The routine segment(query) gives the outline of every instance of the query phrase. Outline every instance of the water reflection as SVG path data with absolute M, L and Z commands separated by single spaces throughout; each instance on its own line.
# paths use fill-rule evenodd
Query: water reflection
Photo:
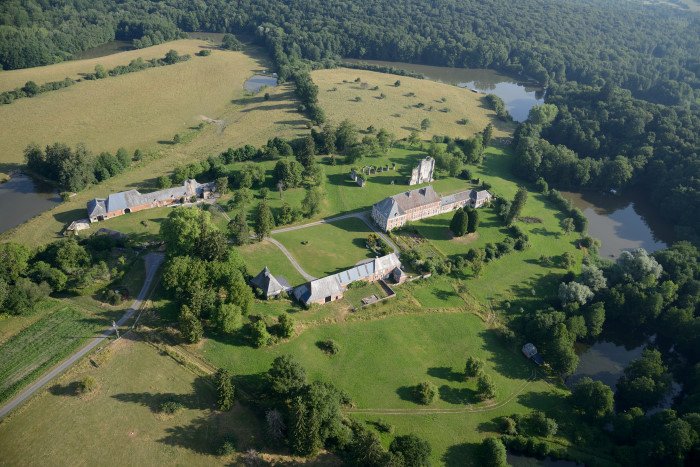
M 244 82 L 244 87 L 246 91 L 256 93 L 265 87 L 272 87 L 277 86 L 278 81 L 276 76 L 268 75 L 255 75 L 250 78 Z
M 567 380 L 567 385 L 572 386 L 583 377 L 589 377 L 594 380 L 603 382 L 614 390 L 618 381 L 622 376 L 625 368 L 634 360 L 638 359 L 641 355 L 645 345 L 641 345 L 630 348 L 607 341 L 599 341 L 581 352 L 579 356 L 579 363 L 575 371 Z M 578 351 L 582 351 L 581 346 Z
M 619 195 L 609 195 L 593 193 L 582 193 L 562 192 L 575 206 L 582 210 L 588 221 L 588 235 L 601 240 L 602 244 L 600 251 L 600 256 L 616 258 L 622 251 L 641 247 L 651 252 L 664 248 L 674 240 L 673 227 L 660 217 L 658 213 L 650 205 L 649 199 L 642 192 L 629 191 Z
M 0 232 L 3 232 L 20 224 L 44 211 L 52 208 L 61 201 L 60 198 L 50 185 L 43 184 L 23 174 L 15 173 L 9 181 L 0 185 Z

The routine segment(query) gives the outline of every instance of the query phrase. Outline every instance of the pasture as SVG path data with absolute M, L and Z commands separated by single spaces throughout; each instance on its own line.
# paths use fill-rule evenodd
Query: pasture
M 347 119 L 362 128 L 372 125 L 378 128 L 384 127 L 399 138 L 404 138 L 413 130 L 421 130 L 422 119 L 429 119 L 432 125 L 422 133 L 424 139 L 429 139 L 433 134 L 467 138 L 483 130 L 489 122 L 496 126 L 495 136 L 504 136 L 512 129 L 510 125 L 497 121 L 494 112 L 485 107 L 483 95 L 473 93 L 466 89 L 425 79 L 419 79 L 370 71 L 344 68 L 313 70 L 312 78 L 319 88 L 319 103 L 334 124 Z M 393 84 L 398 80 L 402 83 L 397 87 Z M 466 124 L 457 123 L 466 118 Z
M 433 462 L 437 465 L 442 463 L 441 459 L 459 446 L 477 442 L 488 433 L 495 431 L 494 419 L 499 416 L 526 411 L 542 400 L 547 399 L 555 410 L 562 404 L 561 391 L 540 381 L 529 381 L 534 372 L 531 364 L 520 355 L 502 346 L 492 331 L 486 328 L 476 316 L 466 313 L 422 313 L 414 307 L 415 314 L 402 314 L 378 320 L 370 319 L 377 309 L 398 307 L 389 304 L 381 308 L 371 308 L 360 311 L 356 320 L 342 323 L 309 325 L 299 337 L 269 348 L 259 349 L 231 345 L 224 341 L 208 340 L 200 353 L 215 365 L 229 368 L 244 381 L 266 371 L 275 356 L 287 353 L 294 355 L 306 368 L 311 379 L 331 381 L 350 395 L 355 405 L 348 413 L 359 420 L 387 418 L 397 427 L 396 435 L 415 432 L 429 440 L 433 448 Z M 485 371 L 493 377 L 497 387 L 495 406 L 478 402 L 475 396 L 475 380 L 465 381 L 462 373 L 465 360 L 469 355 L 485 360 Z M 426 408 L 414 402 L 411 388 L 422 381 L 431 381 L 439 388 L 439 396 L 435 403 L 427 407 L 429 413 L 420 413 Z M 328 356 L 317 347 L 316 342 L 332 338 L 341 349 L 335 356 Z M 397 411 L 397 415 L 389 417 L 382 414 L 387 411 Z M 412 311 L 402 302 L 402 311 Z
M 304 278 L 300 274 L 292 265 L 287 257 L 280 251 L 278 247 L 266 240 L 262 242 L 245 245 L 237 248 L 245 263 L 248 271 L 253 276 L 257 275 L 266 265 L 270 269 L 271 273 L 276 276 L 282 276 L 288 281 L 290 285 L 295 286 L 305 282 Z
M 119 459 L 120 463 L 135 465 L 208 465 L 232 461 L 226 457 L 215 457 L 215 451 L 224 435 L 234 435 L 241 448 L 256 447 L 252 438 L 260 435 L 256 419 L 247 409 L 237 406 L 229 413 L 214 412 L 215 392 L 207 379 L 192 373 L 150 345 L 124 338 L 92 356 L 95 366 L 84 361 L 52 383 L 49 389 L 36 396 L 31 402 L 0 424 L 0 450 L 3 454 L 2 463 L 10 465 L 68 465 L 97 463 L 104 464 L 109 459 Z M 76 383 L 86 376 L 94 377 L 98 388 L 92 393 L 82 396 L 75 393 Z M 176 400 L 185 406 L 172 416 L 158 413 L 159 404 L 166 400 Z

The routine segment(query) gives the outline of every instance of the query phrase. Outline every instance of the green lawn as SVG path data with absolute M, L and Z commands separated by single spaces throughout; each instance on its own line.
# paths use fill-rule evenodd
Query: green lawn
M 237 248 L 245 263 L 249 274 L 255 276 L 266 266 L 270 269 L 271 273 L 276 276 L 282 276 L 288 281 L 290 285 L 295 286 L 306 282 L 299 272 L 294 268 L 289 260 L 277 246 L 268 241 L 264 241 L 259 243 L 254 243 Z
M 582 252 L 573 246 L 577 235 L 561 236 L 560 221 L 564 216 L 542 195 L 531 189 L 522 216 L 541 218 L 541 223 L 517 223 L 529 236 L 532 247 L 523 252 L 515 251 L 486 265 L 478 278 L 469 275 L 465 283 L 469 293 L 484 305 L 505 300 L 533 301 L 556 293 L 556 282 L 545 278 L 548 273 L 565 274 L 565 269 L 542 267 L 538 261 L 541 256 L 558 256 L 567 251 L 572 252 L 580 263 Z M 479 208 L 480 221 L 477 239 L 453 239 L 449 229 L 452 213 L 421 220 L 412 224 L 438 251 L 449 257 L 465 254 L 471 248 L 482 248 L 488 243 L 497 243 L 507 236 L 507 229 L 491 207 Z M 492 147 L 487 150 L 484 164 L 478 167 L 470 167 L 474 177 L 479 177 L 491 184 L 493 193 L 511 200 L 517 189 L 518 180 L 511 173 L 512 156 L 507 152 Z M 532 294 L 533 288 L 537 294 Z
M 350 268 L 363 259 L 371 258 L 375 256 L 366 246 L 366 239 L 372 231 L 361 219 L 349 218 L 335 222 L 282 233 L 273 235 L 273 237 L 282 243 L 291 253 L 307 273 L 319 278 L 331 274 Z
M 275 356 L 287 353 L 295 355 L 305 366 L 311 378 L 330 381 L 350 394 L 357 409 L 418 409 L 422 407 L 414 402 L 411 393 L 412 387 L 422 381 L 431 381 L 438 386 L 441 397 L 430 407 L 448 409 L 469 409 L 478 404 L 475 395 L 475 381 L 464 382 L 462 374 L 465 358 L 470 355 L 483 359 L 497 386 L 497 402 L 505 404 L 502 408 L 492 411 L 451 414 L 414 415 L 406 414 L 392 418 L 401 424 L 396 434 L 418 431 L 430 441 L 433 448 L 435 465 L 440 464 L 440 459 L 454 445 L 479 441 L 483 431 L 493 431 L 489 422 L 497 416 L 525 411 L 541 398 L 550 398 L 556 403 L 562 392 L 541 382 L 526 382 L 534 370 L 530 363 L 518 353 L 509 351 L 499 343 L 493 331 L 487 330 L 475 315 L 464 313 L 434 313 L 413 315 L 398 315 L 379 320 L 363 320 L 312 327 L 294 339 L 270 348 L 258 349 L 234 345 L 209 339 L 202 350 L 202 355 L 215 365 L 228 368 L 240 378 L 266 371 Z M 316 341 L 334 339 L 341 349 L 337 355 L 329 357 L 316 346 Z M 372 416 L 356 414 L 359 419 Z

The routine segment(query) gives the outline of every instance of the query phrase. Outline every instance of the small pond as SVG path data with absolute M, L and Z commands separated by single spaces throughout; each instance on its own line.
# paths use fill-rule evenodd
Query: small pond
M 572 461 L 561 460 L 557 460 L 549 458 L 541 459 L 508 453 L 507 454 L 507 463 L 514 467 L 575 467 L 583 465 Z
M 664 248 L 674 240 L 673 227 L 663 220 L 651 205 L 647 195 L 639 191 L 627 191 L 622 194 L 612 195 L 597 193 L 583 193 L 562 192 L 575 206 L 582 210 L 588 221 L 588 234 L 602 241 L 600 252 L 601 257 L 616 258 L 622 251 L 641 247 L 651 252 Z
M 364 60 L 348 59 L 345 61 L 353 63 L 362 62 L 375 65 L 390 66 L 421 74 L 429 79 L 455 85 L 486 94 L 494 94 L 502 98 L 509 112 L 514 119 L 519 122 L 523 121 L 527 118 L 530 108 L 536 105 L 544 103 L 544 90 L 535 83 L 526 82 L 486 69 L 454 68 L 375 60 Z
M 73 56 L 73 60 L 92 59 L 106 56 L 134 49 L 131 41 L 114 40 L 90 49 L 77 53 Z
M 55 192 L 51 186 L 37 181 L 26 175 L 16 172 L 9 181 L 0 185 L 0 233 L 10 229 L 22 223 L 46 210 L 50 209 L 61 202 L 60 196 Z
M 250 92 L 255 93 L 259 92 L 262 88 L 267 87 L 274 87 L 278 85 L 278 80 L 276 76 L 272 75 L 254 75 L 250 78 L 244 82 L 244 87 L 246 91 Z
M 579 363 L 575 371 L 566 381 L 567 385 L 571 386 L 577 382 L 582 378 L 587 376 L 594 380 L 603 382 L 614 390 L 617 382 L 623 374 L 624 369 L 634 360 L 640 357 L 645 345 L 641 345 L 631 348 L 605 341 L 600 341 L 588 347 L 576 347 L 579 352 Z

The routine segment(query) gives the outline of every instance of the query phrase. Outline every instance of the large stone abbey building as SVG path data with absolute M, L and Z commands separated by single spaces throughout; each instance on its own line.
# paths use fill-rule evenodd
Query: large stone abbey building
M 467 206 L 478 208 L 491 201 L 492 196 L 487 190 L 467 190 L 442 197 L 436 193 L 432 186 L 428 186 L 398 194 L 383 200 L 372 206 L 372 218 L 382 230 L 387 231 L 403 226 L 409 221 L 414 221 L 444 213 Z

